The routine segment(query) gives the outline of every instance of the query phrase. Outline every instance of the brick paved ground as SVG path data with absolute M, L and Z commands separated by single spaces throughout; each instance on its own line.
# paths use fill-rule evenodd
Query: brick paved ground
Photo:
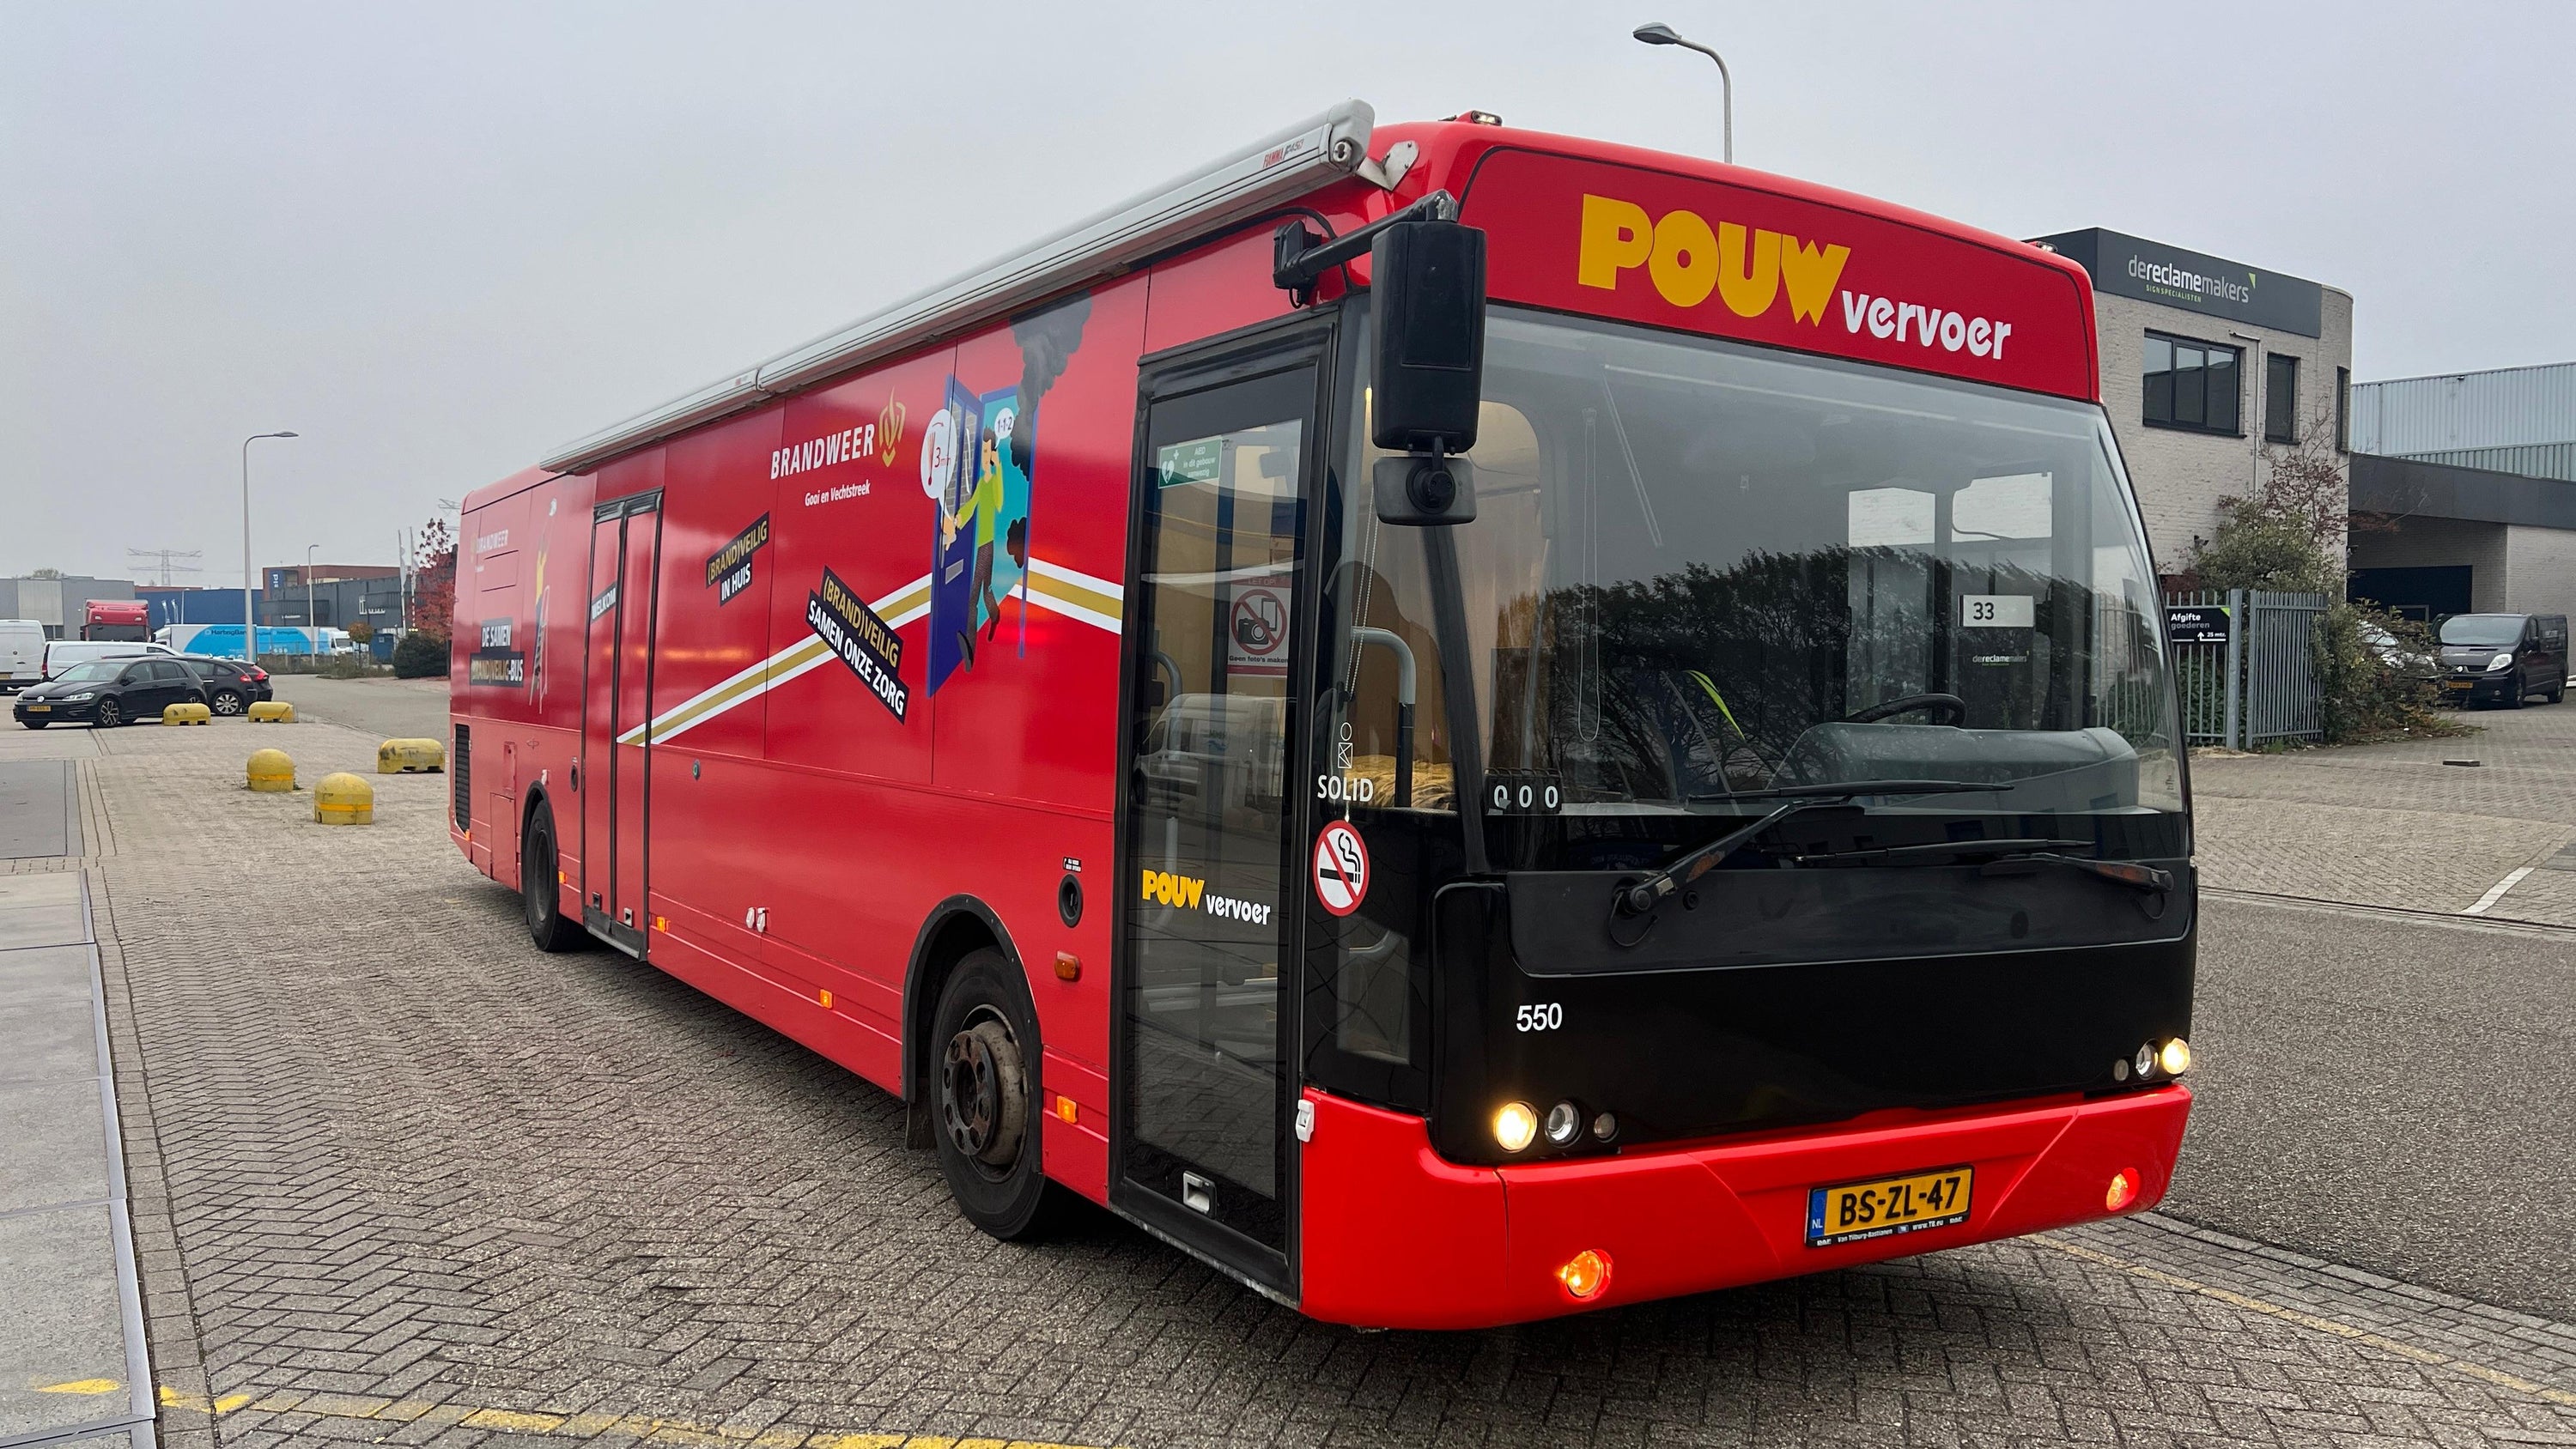
M 174 1443 L 830 1443 L 881 1448 L 920 1434 L 1101 1444 L 2576 1444 L 2576 1331 L 2143 1220 L 1518 1329 L 1462 1335 L 1364 1334 L 1307 1322 L 1107 1220 L 1042 1248 L 991 1243 L 952 1212 L 932 1158 L 903 1152 L 894 1100 L 649 969 L 607 954 L 545 958 L 526 946 L 513 899 L 456 861 L 439 826 L 444 777 L 378 777 L 378 825 L 337 831 L 306 824 L 307 800 L 234 789 L 248 747 L 286 739 L 308 778 L 370 760 L 374 740 L 321 724 L 101 735 L 82 769 L 92 802 L 117 1058 L 154 1337 Z
M 2576 927 L 2576 855 L 2549 869 L 2546 862 L 2576 841 L 2576 705 L 2534 706 L 2519 711 L 2478 710 L 2460 716 L 2478 732 L 2463 738 L 2243 756 L 2196 755 L 2191 768 L 2202 881 L 2212 887 L 2419 911 L 2461 913 L 2518 867 L 2538 866 L 2486 912 L 2494 917 Z

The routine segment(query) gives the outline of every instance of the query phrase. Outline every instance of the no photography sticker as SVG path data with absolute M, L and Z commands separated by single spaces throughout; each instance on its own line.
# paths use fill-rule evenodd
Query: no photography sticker
M 1314 889 L 1319 903 L 1332 916 L 1345 917 L 1357 910 L 1366 898 L 1370 869 L 1366 847 L 1356 830 L 1346 822 L 1336 821 L 1327 824 L 1317 839 L 1313 866 Z

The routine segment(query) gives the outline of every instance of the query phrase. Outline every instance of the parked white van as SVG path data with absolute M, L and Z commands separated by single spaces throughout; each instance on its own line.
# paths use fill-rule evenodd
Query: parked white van
M 0 692 L 12 692 L 44 680 L 43 660 L 46 641 L 42 624 L 32 620 L 0 620 Z
M 147 641 L 90 641 L 58 639 L 45 643 L 42 670 L 44 678 L 50 679 L 75 664 L 95 659 L 132 657 L 146 655 L 170 656 L 176 652 L 163 645 Z

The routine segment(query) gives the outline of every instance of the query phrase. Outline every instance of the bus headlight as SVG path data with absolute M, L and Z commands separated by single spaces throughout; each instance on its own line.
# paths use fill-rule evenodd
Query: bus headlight
M 2158 1052 L 2158 1065 L 2167 1076 L 2178 1076 L 2189 1070 L 2192 1064 L 2192 1052 L 2186 1040 L 2179 1036 L 2167 1041 Z
M 1493 1130 L 1496 1141 L 1505 1151 L 1516 1153 L 1526 1149 L 1534 1139 L 1538 1128 L 1538 1118 L 1529 1104 L 1515 1101 L 1506 1104 L 1494 1113 Z
M 1559 1147 L 1570 1146 L 1582 1132 L 1582 1117 L 1580 1111 L 1571 1100 L 1556 1103 L 1548 1112 L 1544 1125 L 1545 1136 L 1552 1145 Z

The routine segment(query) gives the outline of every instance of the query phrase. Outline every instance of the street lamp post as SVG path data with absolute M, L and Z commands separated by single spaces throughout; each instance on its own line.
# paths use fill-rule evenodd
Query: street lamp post
M 244 549 L 245 667 L 256 668 L 256 619 L 254 599 L 255 574 L 253 570 L 248 455 L 250 444 L 264 438 L 290 439 L 300 436 L 292 430 L 252 435 L 244 440 L 241 449 Z
M 304 574 L 307 591 L 307 622 L 308 638 L 312 652 L 316 657 L 317 669 L 321 652 L 318 619 L 315 608 L 314 573 L 314 557 L 319 544 L 308 545 L 308 559 Z
M 1651 23 L 1639 27 L 1632 32 L 1633 39 L 1652 45 L 1676 45 L 1705 55 L 1715 62 L 1720 72 L 1722 87 L 1723 140 L 1723 160 L 1728 164 L 1733 164 L 1731 75 L 1722 56 L 1712 48 L 1686 39 L 1663 23 Z

